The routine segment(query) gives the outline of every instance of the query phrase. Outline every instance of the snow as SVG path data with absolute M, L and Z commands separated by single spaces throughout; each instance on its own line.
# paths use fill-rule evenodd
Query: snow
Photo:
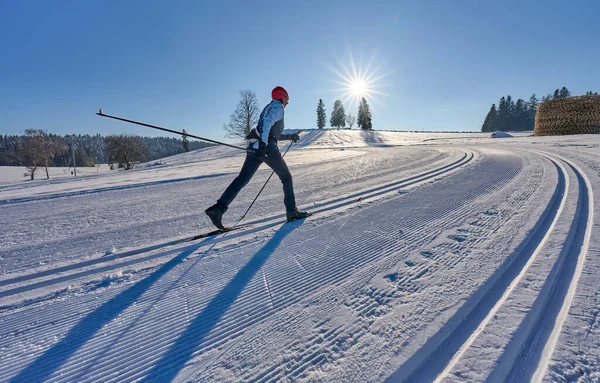
M 512 137 L 512 135 L 508 133 L 501 131 L 497 131 L 493 133 L 492 134 L 491 136 L 495 138 L 508 138 Z
M 600 177 L 600 135 L 533 137 L 530 132 L 511 132 L 511 140 L 498 140 L 485 133 L 368 132 L 326 129 L 305 131 L 285 156 L 292 173 L 299 207 L 316 213 L 306 220 L 284 224 L 281 184 L 272 178 L 244 221 L 244 229 L 196 241 L 182 240 L 213 229 L 202 211 L 213 203 L 236 175 L 243 161 L 243 153 L 228 147 L 211 147 L 143 164 L 129 171 L 89 170 L 74 176 L 53 168 L 50 180 L 23 181 L 24 168 L 0 167 L 0 381 L 105 382 L 163 381 L 188 382 L 287 381 L 318 382 L 600 381 L 600 227 L 598 222 Z M 225 213 L 225 224 L 235 225 L 271 173 L 262 167 Z

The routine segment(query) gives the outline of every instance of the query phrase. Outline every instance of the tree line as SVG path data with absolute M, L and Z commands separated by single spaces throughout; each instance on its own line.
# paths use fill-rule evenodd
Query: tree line
M 357 116 L 354 116 L 350 113 L 346 114 L 341 100 L 335 100 L 329 123 L 331 127 L 338 128 L 345 128 L 347 124 L 349 129 L 352 129 L 355 122 L 356 122 L 359 129 L 366 130 L 372 130 L 372 114 L 367 100 L 363 97 L 360 101 L 358 108 Z M 327 119 L 325 105 L 322 99 L 320 99 L 317 105 L 317 127 L 322 130 L 326 125 Z
M 229 121 L 222 126 L 228 137 L 244 139 L 257 124 L 260 116 L 261 111 L 256 94 L 250 90 L 240 90 L 240 100 L 235 110 L 230 116 Z M 333 111 L 329 122 L 331 127 L 340 128 L 345 128 L 347 125 L 351 130 L 356 122 L 359 129 L 372 130 L 372 116 L 369 104 L 365 98 L 362 98 L 358 107 L 357 116 L 355 116 L 350 113 L 346 114 L 342 101 L 338 100 L 335 101 Z M 322 129 L 326 126 L 327 120 L 325 106 L 321 98 L 317 106 L 317 128 Z
M 23 166 L 27 167 L 30 178 L 34 179 L 37 169 L 46 168 L 46 177 L 50 178 L 46 167 L 54 166 L 63 167 L 87 167 L 107 163 L 113 167 L 129 169 L 136 163 L 153 160 L 209 146 L 213 144 L 196 141 L 189 141 L 184 135 L 183 138 L 151 137 L 143 137 L 127 135 L 115 135 L 104 137 L 99 134 L 93 135 L 67 135 L 61 136 L 48 133 L 42 130 L 28 129 L 24 135 L 0 135 L 0 166 Z
M 490 109 L 484 120 L 481 130 L 483 132 L 508 131 L 529 131 L 534 130 L 535 117 L 539 101 L 536 94 L 533 94 L 527 102 L 520 98 L 515 102 L 510 95 L 501 97 L 497 108 L 496 104 L 492 104 Z M 543 102 L 554 99 L 565 98 L 571 96 L 571 92 L 565 87 L 554 90 L 554 93 L 543 96 L 541 100 Z M 599 94 L 588 91 L 585 95 Z

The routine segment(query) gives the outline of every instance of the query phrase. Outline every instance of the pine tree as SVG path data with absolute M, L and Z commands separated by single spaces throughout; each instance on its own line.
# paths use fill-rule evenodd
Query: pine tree
M 183 129 L 182 141 L 182 145 L 185 152 L 189 152 L 189 142 L 187 138 L 187 133 L 185 129 Z
M 514 122 L 514 129 L 518 131 L 523 131 L 527 130 L 528 111 L 526 102 L 522 99 L 518 99 L 515 106 Z
M 327 122 L 325 107 L 323 102 L 320 98 L 317 108 L 317 125 L 319 129 L 323 129 L 326 125 L 326 120 Z
M 345 127 L 346 123 L 346 117 L 344 108 L 341 101 L 340 100 L 336 100 L 334 104 L 334 107 L 331 116 L 330 122 L 330 126 L 335 127 L 339 129 Z
M 534 130 L 534 126 L 536 111 L 537 113 L 538 100 L 536 94 L 533 94 L 530 98 L 530 99 L 527 105 L 527 109 L 528 113 L 526 127 L 528 127 L 524 130 Z
M 504 96 L 499 100 L 497 119 L 496 130 L 502 131 L 506 131 L 507 129 L 509 117 L 509 106 L 506 101 L 505 97 Z
M 482 126 L 482 132 L 493 132 L 497 130 L 497 122 L 498 116 L 495 103 L 494 105 L 493 103 L 486 117 Z
M 516 106 L 514 101 L 510 95 L 508 95 L 506 99 L 506 101 L 508 108 L 508 115 L 507 120 L 506 131 L 516 130 L 515 125 L 516 127 Z
M 560 98 L 560 90 L 557 88 L 554 92 L 552 96 L 553 99 L 557 99 Z
M 560 91 L 559 92 L 559 98 L 563 98 L 570 97 L 571 93 L 566 87 L 562 87 Z
M 372 130 L 372 118 L 369 105 L 366 99 L 363 96 L 360 103 L 358 113 L 357 124 L 360 129 L 367 130 Z

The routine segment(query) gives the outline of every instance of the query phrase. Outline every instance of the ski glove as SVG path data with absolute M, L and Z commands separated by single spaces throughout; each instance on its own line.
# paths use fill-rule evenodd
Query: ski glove
M 300 138 L 298 133 L 292 133 L 294 134 L 290 134 L 289 137 L 292 142 L 295 143 L 300 140 L 298 139 Z
M 256 156 L 260 158 L 262 157 L 266 157 L 266 145 L 264 142 L 260 141 L 259 142 L 259 147 L 255 151 Z
M 250 143 L 254 143 L 261 140 L 260 134 L 257 130 L 256 128 L 252 128 L 250 132 L 246 137 L 246 138 Z

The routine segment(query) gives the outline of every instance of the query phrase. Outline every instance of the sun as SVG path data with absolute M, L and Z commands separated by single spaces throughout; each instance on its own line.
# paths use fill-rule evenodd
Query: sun
M 345 105 L 348 101 L 353 106 L 358 106 L 363 98 L 369 103 L 378 102 L 377 96 L 387 96 L 380 89 L 385 85 L 381 80 L 388 74 L 380 74 L 379 68 L 372 68 L 375 57 L 373 55 L 367 64 L 363 65 L 362 60 L 356 65 L 354 58 L 349 51 L 349 59 L 345 63 L 338 58 L 341 70 L 334 69 L 328 65 L 326 66 L 339 77 L 332 82 L 340 86 L 334 90 Z
M 367 84 L 362 80 L 360 79 L 354 79 L 349 85 L 353 96 L 363 98 L 368 92 Z

